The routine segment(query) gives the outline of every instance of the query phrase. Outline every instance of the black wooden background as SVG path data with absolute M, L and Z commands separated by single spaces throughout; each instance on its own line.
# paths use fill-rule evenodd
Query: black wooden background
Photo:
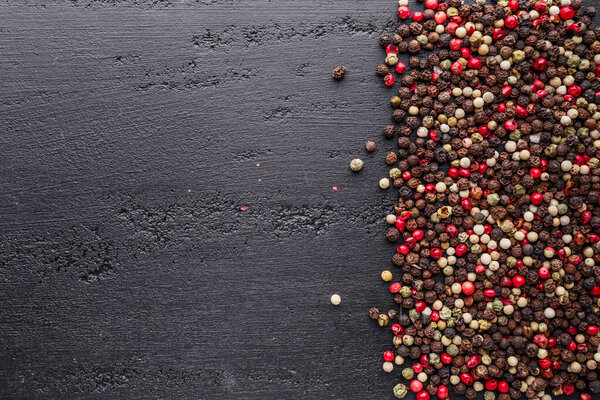
M 390 120 L 389 91 L 373 73 L 384 56 L 376 37 L 394 24 L 396 3 L 391 0 L 50 0 L 3 0 L 0 8 L 0 399 L 62 398 L 317 399 L 390 398 L 395 379 L 381 371 L 381 353 L 391 344 L 389 332 L 380 331 L 366 315 L 369 306 L 393 304 L 378 273 L 389 266 L 393 247 L 386 242 L 384 217 L 396 196 L 392 191 L 382 192 L 376 182 L 388 172 L 382 158 L 395 142 L 383 140 L 381 129 Z M 331 77 L 333 67 L 343 64 L 350 68 L 345 80 L 336 83 Z M 347 165 L 354 156 L 365 157 L 365 170 L 354 175 Z M 363 148 L 365 139 L 376 139 L 379 151 L 368 156 Z M 333 292 L 342 294 L 342 305 L 333 308 L 328 299 Z

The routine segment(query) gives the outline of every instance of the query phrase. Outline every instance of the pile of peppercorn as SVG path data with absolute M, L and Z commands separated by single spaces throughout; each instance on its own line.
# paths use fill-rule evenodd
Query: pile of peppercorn
M 409 10 L 406 0 L 400 0 L 398 13 L 401 23 L 394 34 L 382 34 L 379 41 L 386 50 L 385 62 L 376 67 L 386 86 L 398 89 L 391 101 L 395 123 L 384 127 L 384 136 L 397 140 L 398 150 L 387 155 L 390 183 L 400 193 L 393 214 L 388 215 L 387 239 L 398 243 L 392 269 L 381 272 L 398 307 L 384 313 L 373 307 L 368 313 L 380 326 L 390 328 L 394 344 L 383 355 L 385 372 L 400 366 L 404 380 L 392 389 L 398 399 L 413 391 L 419 400 L 450 398 L 449 391 L 472 400 L 481 392 L 486 400 L 530 399 L 550 400 L 552 396 L 579 391 L 581 400 L 591 399 L 591 393 L 600 393 L 600 235 L 600 129 L 600 28 L 593 28 L 594 8 L 581 9 L 581 0 L 501 0 L 493 4 L 480 0 L 470 6 L 459 0 L 426 0 L 424 12 Z M 407 53 L 408 68 L 398 57 Z

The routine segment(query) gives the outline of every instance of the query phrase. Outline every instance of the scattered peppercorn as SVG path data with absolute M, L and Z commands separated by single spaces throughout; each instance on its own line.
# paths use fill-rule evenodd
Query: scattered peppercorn
M 348 69 L 344 66 L 338 66 L 333 70 L 332 75 L 334 79 L 339 80 L 343 79 L 347 70 Z
M 361 159 L 356 158 L 352 160 L 351 159 L 350 166 L 351 170 L 355 172 L 356 172 L 360 171 L 363 167 L 364 163 Z
M 366 141 L 365 143 L 365 147 L 368 152 L 372 152 L 375 151 L 376 147 L 376 143 L 373 141 Z

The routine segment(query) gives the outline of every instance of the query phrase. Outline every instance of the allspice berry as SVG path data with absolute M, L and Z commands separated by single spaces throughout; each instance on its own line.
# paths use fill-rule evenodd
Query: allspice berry
M 341 80 L 345 75 L 347 68 L 344 66 L 339 66 L 335 68 L 332 73 L 333 78 L 337 80 Z

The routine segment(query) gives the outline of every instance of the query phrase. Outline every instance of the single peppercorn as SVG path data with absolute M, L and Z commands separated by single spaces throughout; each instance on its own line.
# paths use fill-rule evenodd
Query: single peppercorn
M 337 80 L 342 80 L 340 79 L 344 78 L 347 68 L 344 66 L 339 66 L 335 68 L 332 73 L 333 78 Z

